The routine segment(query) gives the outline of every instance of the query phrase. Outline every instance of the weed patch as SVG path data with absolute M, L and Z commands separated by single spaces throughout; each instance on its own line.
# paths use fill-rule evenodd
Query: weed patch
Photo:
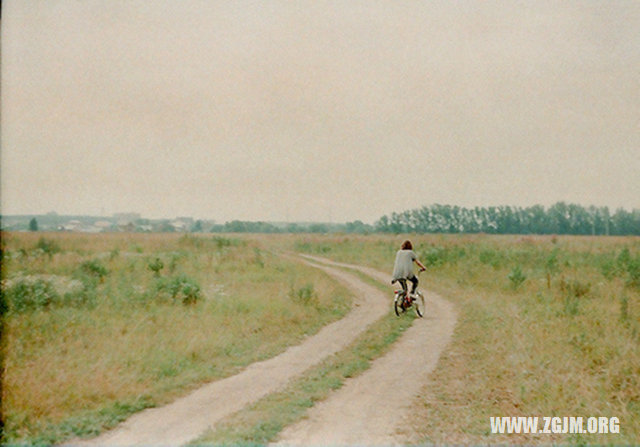
M 283 428 L 303 418 L 307 410 L 317 402 L 326 399 L 331 392 L 342 387 L 346 379 L 356 377 L 369 368 L 371 361 L 385 353 L 395 341 L 412 323 L 412 318 L 399 319 L 390 314 L 375 323 L 349 346 L 339 353 L 327 359 L 282 391 L 268 396 L 224 420 L 211 431 L 191 443 L 191 445 L 264 445 L 275 440 Z
M 3 379 L 3 404 L 6 442 L 13 444 L 56 444 L 77 436 L 95 435 L 144 407 L 163 404 L 206 382 L 231 375 L 252 362 L 272 357 L 342 315 L 350 308 L 350 294 L 318 270 L 277 259 L 256 240 L 173 234 L 117 234 L 81 235 L 66 233 L 47 235 L 51 258 L 38 248 L 34 233 L 11 234 L 3 239 L 3 298 L 8 308 L 3 335 L 6 370 Z M 154 271 L 148 266 L 159 259 L 164 265 Z
M 415 246 L 428 248 L 418 251 L 418 257 L 430 267 L 421 276 L 421 287 L 432 289 L 454 302 L 460 313 L 453 340 L 414 407 L 414 422 L 408 430 L 419 442 L 442 444 L 496 444 L 573 443 L 578 437 L 559 434 L 543 437 L 521 435 L 499 436 L 490 434 L 489 415 L 538 415 L 615 416 L 620 418 L 621 433 L 581 436 L 580 442 L 591 444 L 635 444 L 640 437 L 640 407 L 634 403 L 639 399 L 640 355 L 636 348 L 640 335 L 638 275 L 636 260 L 640 258 L 640 238 L 548 236 L 420 235 L 373 236 L 325 237 L 318 240 L 317 245 L 331 245 L 330 257 L 337 261 L 366 265 L 391 272 L 395 253 L 404 239 L 410 237 Z M 312 239 L 307 237 L 305 249 L 311 252 L 317 251 Z M 451 262 L 448 254 L 461 252 L 463 247 L 466 254 Z M 512 287 L 504 289 L 505 281 Z
M 521 267 L 519 266 L 514 267 L 512 271 L 509 273 L 508 278 L 510 282 L 513 289 L 518 289 L 523 283 L 526 279 L 526 275 L 522 271 Z

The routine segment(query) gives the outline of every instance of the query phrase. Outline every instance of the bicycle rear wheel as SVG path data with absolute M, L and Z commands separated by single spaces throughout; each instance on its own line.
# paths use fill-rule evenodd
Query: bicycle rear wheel
M 402 307 L 403 298 L 402 294 L 398 293 L 396 293 L 394 299 L 394 310 L 396 315 L 398 316 L 406 310 Z
M 423 317 L 425 312 L 425 302 L 424 297 L 422 293 L 418 291 L 415 295 L 415 300 L 413 304 L 415 311 L 418 316 L 419 317 Z

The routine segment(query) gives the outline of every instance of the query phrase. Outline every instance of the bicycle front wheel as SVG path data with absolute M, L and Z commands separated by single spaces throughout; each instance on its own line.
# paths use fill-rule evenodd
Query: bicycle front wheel
M 415 309 L 415 311 L 418 316 L 419 317 L 423 317 L 425 312 L 425 302 L 423 294 L 421 292 L 417 292 L 415 296 L 415 300 L 413 304 Z

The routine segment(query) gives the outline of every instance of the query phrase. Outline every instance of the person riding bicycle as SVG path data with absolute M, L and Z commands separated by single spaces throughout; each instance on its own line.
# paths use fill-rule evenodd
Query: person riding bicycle
M 411 294 L 414 294 L 418 285 L 418 279 L 413 272 L 413 261 L 421 268 L 420 272 L 426 270 L 426 267 L 418 260 L 417 256 L 413 250 L 412 243 L 408 240 L 403 242 L 400 250 L 396 254 L 394 269 L 392 276 L 391 284 L 400 283 L 405 294 L 407 293 L 407 280 L 412 281 L 412 287 Z

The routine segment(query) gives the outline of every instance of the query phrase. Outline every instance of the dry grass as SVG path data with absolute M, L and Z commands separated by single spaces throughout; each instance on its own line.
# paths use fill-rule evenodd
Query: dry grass
M 4 235 L 3 279 L 21 282 L 27 276 L 78 278 L 84 285 L 83 302 L 56 294 L 50 305 L 20 309 L 12 307 L 5 320 L 5 372 L 3 388 L 3 401 L 8 441 L 58 442 L 71 436 L 93 434 L 144 407 L 161 404 L 207 381 L 230 375 L 252 362 L 272 356 L 345 313 L 349 308 L 350 298 L 348 291 L 318 270 L 275 257 L 254 239 L 199 237 L 172 235 L 94 235 L 50 234 L 43 236 L 57 247 L 51 254 L 35 248 L 40 238 L 28 233 Z M 179 300 L 174 301 L 158 284 L 180 275 L 200 287 L 200 298 L 195 304 L 185 305 Z M 157 277 L 148 266 L 158 257 L 164 264 Z M 6 289 L 10 303 L 19 294 Z M 105 268 L 106 273 L 96 276 L 97 266 Z M 94 270 L 85 266 L 89 260 Z
M 5 277 L 52 274 L 86 280 L 78 265 L 97 258 L 109 272 L 96 286 L 92 306 L 58 307 L 9 315 L 4 398 L 6 415 L 13 439 L 63 439 L 73 432 L 89 432 L 111 424 L 124 414 L 165 401 L 205 380 L 228 375 L 252 361 L 269 356 L 347 310 L 348 294 L 320 272 L 273 257 L 270 250 L 297 250 L 390 271 L 396 249 L 407 236 L 258 236 L 221 239 L 150 235 L 79 236 L 66 234 L 44 235 L 58 244 L 61 250 L 50 255 L 33 250 L 42 235 L 12 234 L 2 240 L 10 257 L 3 264 Z M 422 285 L 443 294 L 457 305 L 459 319 L 452 342 L 413 408 L 415 416 L 407 432 L 419 442 L 446 443 L 588 443 L 637 444 L 640 440 L 640 292 L 638 282 L 640 238 L 411 235 L 418 255 L 430 268 L 421 278 Z M 494 435 L 490 432 L 489 416 L 615 416 L 620 418 L 620 435 Z M 201 285 L 203 299 L 190 307 L 148 298 L 156 280 L 146 264 L 158 256 L 164 261 L 162 276 L 184 273 Z
M 422 284 L 446 296 L 458 306 L 459 318 L 453 341 L 413 408 L 416 418 L 406 432 L 420 442 L 455 444 L 502 443 L 590 443 L 637 444 L 640 440 L 640 294 L 637 280 L 640 238 L 482 236 L 411 235 L 420 259 L 429 265 L 427 275 L 422 275 Z M 495 435 L 490 433 L 490 416 L 614 416 L 620 419 L 621 434 L 601 435 Z M 395 251 L 408 235 L 308 238 L 297 243 L 298 248 L 340 260 L 370 265 L 383 270 L 391 271 Z M 516 268 L 525 279 L 517 279 Z

